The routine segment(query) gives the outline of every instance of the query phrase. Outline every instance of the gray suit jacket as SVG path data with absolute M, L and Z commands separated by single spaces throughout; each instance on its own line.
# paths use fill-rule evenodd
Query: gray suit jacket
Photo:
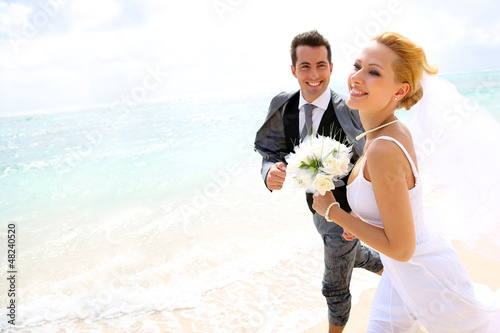
M 263 157 L 261 173 L 265 183 L 269 169 L 277 162 L 285 162 L 285 157 L 288 151 L 285 135 L 285 126 L 282 115 L 287 102 L 293 96 L 299 92 L 294 92 L 290 93 L 282 92 L 273 98 L 270 104 L 269 110 L 263 125 L 257 132 L 254 147 Z M 351 109 L 347 106 L 344 99 L 331 89 L 332 99 L 331 99 L 335 112 L 336 116 L 344 132 L 353 146 L 353 156 L 352 160 L 355 161 L 362 155 L 365 142 L 365 138 L 356 142 L 355 137 L 364 131 L 359 116 L 359 111 Z

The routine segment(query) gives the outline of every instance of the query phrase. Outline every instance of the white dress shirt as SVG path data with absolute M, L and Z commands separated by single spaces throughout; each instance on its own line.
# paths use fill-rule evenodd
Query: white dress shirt
M 313 132 L 314 136 L 317 132 L 322 118 L 328 106 L 331 99 L 331 92 L 329 88 L 327 88 L 324 93 L 311 103 L 315 106 L 312 111 Z M 308 103 L 303 97 L 301 91 L 299 102 L 299 133 L 301 133 L 303 128 L 305 125 L 305 116 L 304 105 Z

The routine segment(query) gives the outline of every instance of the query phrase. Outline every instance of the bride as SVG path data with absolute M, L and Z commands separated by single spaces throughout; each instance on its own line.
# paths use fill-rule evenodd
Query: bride
M 366 136 L 366 143 L 363 155 L 355 165 L 350 177 L 347 189 L 349 204 L 360 219 L 354 217 L 340 208 L 330 190 L 323 196 L 315 196 L 313 208 L 330 222 L 335 222 L 380 253 L 384 266 L 384 271 L 372 305 L 368 332 L 412 332 L 421 324 L 431 332 L 500 332 L 500 298 L 493 296 L 489 305 L 477 299 L 470 279 L 458 256 L 452 248 L 426 226 L 427 219 L 423 213 L 422 181 L 411 131 L 395 117 L 395 110 L 401 108 L 409 109 L 422 99 L 426 87 L 422 88 L 422 80 L 437 73 L 437 68 L 428 64 L 423 49 L 405 37 L 396 33 L 386 32 L 374 38 L 371 44 L 363 50 L 355 62 L 348 78 L 349 91 L 348 106 L 359 110 L 363 127 L 368 130 L 359 136 Z M 432 118 L 438 110 L 426 105 L 427 118 Z M 459 205 L 466 208 L 468 203 L 467 193 L 460 193 L 462 200 Z M 452 179 L 453 184 L 463 179 Z

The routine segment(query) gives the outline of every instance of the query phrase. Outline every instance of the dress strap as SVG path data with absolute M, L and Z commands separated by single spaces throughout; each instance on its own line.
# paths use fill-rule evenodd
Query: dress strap
M 411 166 L 414 176 L 417 177 L 419 176 L 418 171 L 411 157 L 408 152 L 405 148 L 399 141 L 392 137 L 386 136 L 380 136 L 382 137 L 378 137 L 372 141 L 372 144 L 376 141 L 380 139 L 389 140 L 387 141 L 392 141 L 397 144 L 404 153 L 406 156 Z

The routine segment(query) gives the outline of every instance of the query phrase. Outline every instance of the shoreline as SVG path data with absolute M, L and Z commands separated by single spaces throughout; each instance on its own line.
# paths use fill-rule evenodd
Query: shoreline
M 57 235 L 59 250 L 64 250 L 65 256 L 54 258 L 48 257 L 54 251 L 54 242 L 47 243 L 44 252 L 34 252 L 30 260 L 36 260 L 42 253 L 54 264 L 68 262 L 70 257 L 79 259 L 78 266 L 72 267 L 69 276 L 52 276 L 46 260 L 37 272 L 33 269 L 23 280 L 24 300 L 27 296 L 46 297 L 45 305 L 54 310 L 50 317 L 40 312 L 39 302 L 24 303 L 19 315 L 20 323 L 31 325 L 19 328 L 48 332 L 63 328 L 79 330 L 114 331 L 125 330 L 130 327 L 180 333 L 205 331 L 258 332 L 327 332 L 328 327 L 326 302 L 321 293 L 321 280 L 323 272 L 323 246 L 304 201 L 304 191 L 295 190 L 289 181 L 283 191 L 268 192 L 263 186 L 258 167 L 252 161 L 258 158 L 251 155 L 237 165 L 239 172 L 227 178 L 213 179 L 205 185 L 208 190 L 195 203 L 206 205 L 205 215 L 190 215 L 184 223 L 172 223 L 182 216 L 182 206 L 165 201 L 166 208 L 145 212 L 137 207 L 130 212 L 125 211 L 120 215 L 102 216 L 78 227 L 69 225 Z M 352 280 L 353 309 L 344 333 L 366 332 L 370 308 L 379 277 L 362 269 L 355 269 Z M 469 251 L 457 243 L 453 243 L 474 283 L 485 284 L 493 290 L 500 290 L 500 263 Z M 51 239 L 40 230 L 31 236 L 34 244 L 38 238 Z M 85 234 L 93 240 L 76 242 Z M 27 246 L 22 259 L 28 260 Z M 31 238 L 24 233 L 23 242 Z M 102 259 L 96 253 L 107 253 Z M 76 310 L 64 315 L 73 306 Z M 33 320 L 34 316 L 40 317 L 40 321 Z M 90 273 L 88 267 L 95 267 Z

